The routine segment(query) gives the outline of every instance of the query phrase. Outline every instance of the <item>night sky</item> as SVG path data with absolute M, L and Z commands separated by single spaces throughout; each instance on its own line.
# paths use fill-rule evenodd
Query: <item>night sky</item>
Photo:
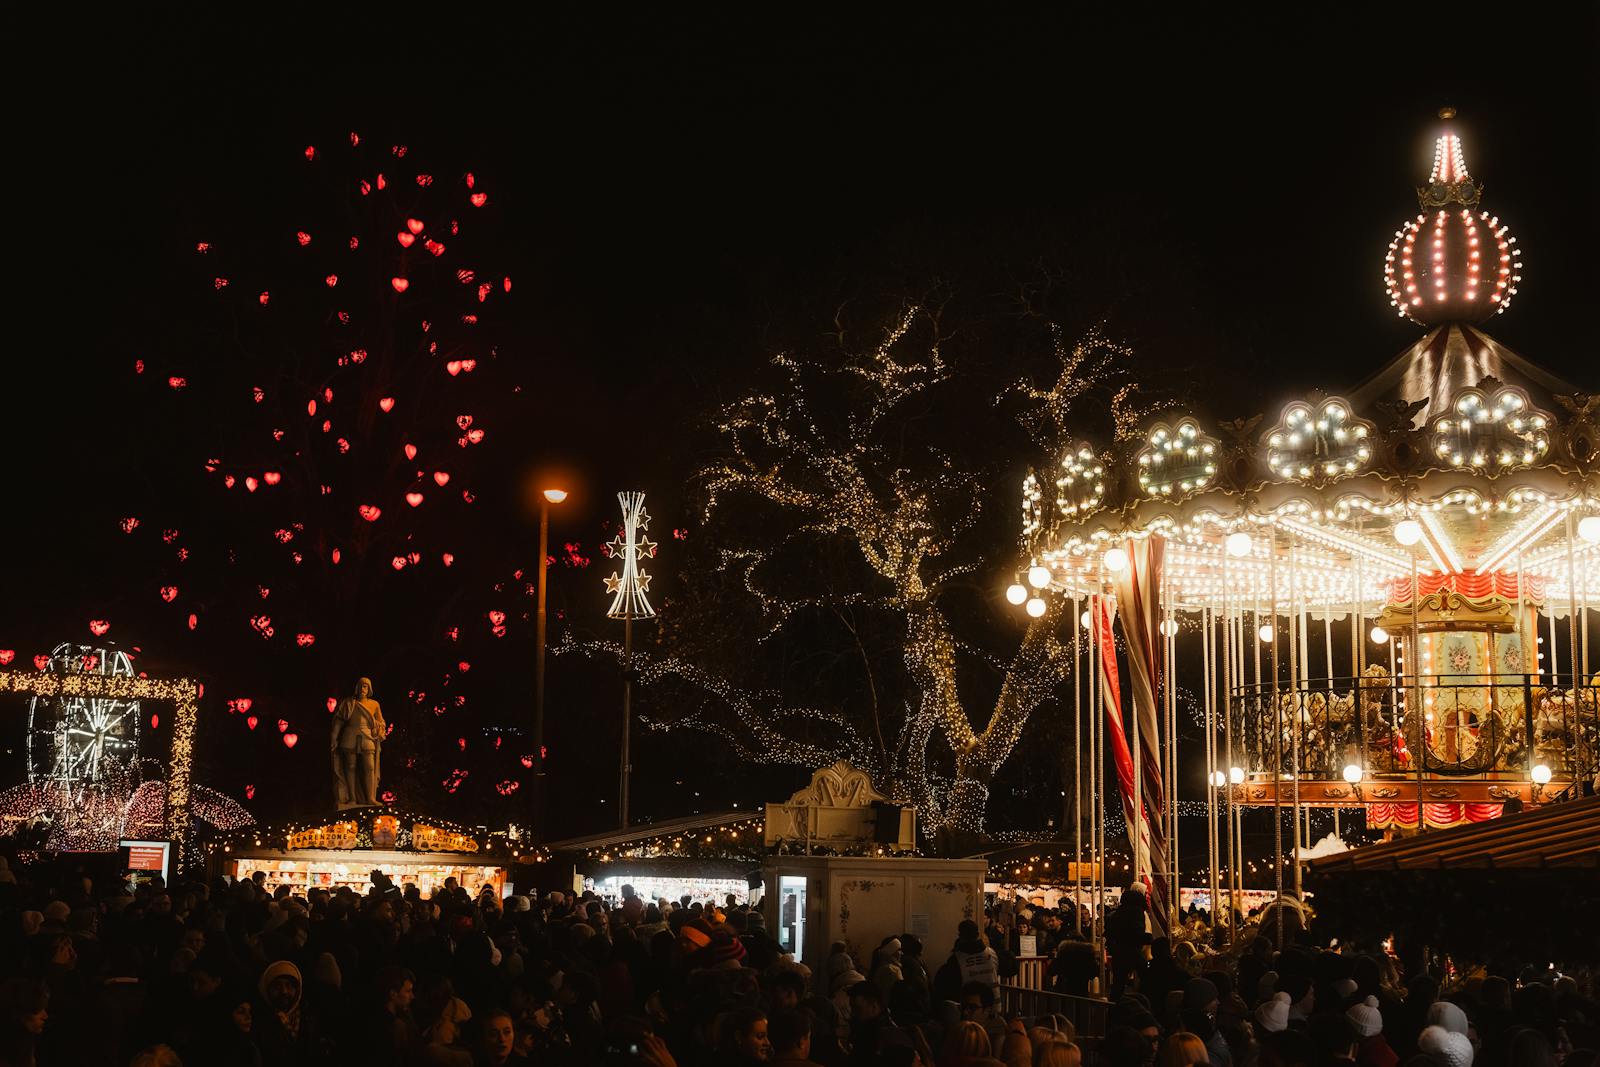
M 177 254 L 197 218 L 272 213 L 285 158 L 351 129 L 468 159 L 497 199 L 504 255 L 517 285 L 509 345 L 535 395 L 500 452 L 500 482 L 480 487 L 512 539 L 536 533 L 515 504 L 526 471 L 558 463 L 578 479 L 554 536 L 596 542 L 617 488 L 644 488 L 664 526 L 683 522 L 684 426 L 730 396 L 813 302 L 873 279 L 966 276 L 975 265 L 1051 259 L 1090 279 L 1078 305 L 1085 325 L 1102 315 L 1216 419 L 1271 410 L 1298 389 L 1352 386 L 1419 335 L 1393 315 L 1382 287 L 1383 250 L 1426 176 L 1439 106 L 1456 106 L 1470 170 L 1524 248 L 1525 278 L 1513 309 L 1488 327 L 1502 342 L 1583 386 L 1600 385 L 1594 324 L 1599 4 L 1555 11 L 1362 8 L 1336 16 L 1198 16 L 1131 21 L 1074 10 L 1070 18 L 800 13 L 690 25 L 659 13 L 578 27 L 463 10 L 415 24 L 307 23 L 291 29 L 182 22 L 103 25 L 66 48 L 52 35 L 13 76 L 10 355 L 4 386 L 6 478 L 0 647 L 43 651 L 99 612 L 125 621 L 117 636 L 184 660 L 171 635 L 142 625 L 149 580 L 114 563 L 115 488 L 132 481 L 128 369 L 176 306 Z M 770 778 L 727 779 L 694 799 L 667 765 L 635 790 L 652 815 L 777 799 Z M 556 730 L 578 830 L 606 823 L 581 790 L 589 774 L 609 783 L 612 753 L 569 726 Z M 569 721 L 614 698 L 608 677 L 580 671 L 553 683 Z M 602 599 L 593 572 L 561 578 L 553 604 Z M 10 731 L 3 780 L 22 773 Z

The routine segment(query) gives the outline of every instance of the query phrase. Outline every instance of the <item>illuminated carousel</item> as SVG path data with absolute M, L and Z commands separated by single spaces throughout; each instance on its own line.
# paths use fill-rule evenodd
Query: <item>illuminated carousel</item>
M 1204 753 L 1183 768 L 1207 775 L 1208 888 L 1213 898 L 1239 889 L 1241 809 L 1274 806 L 1280 891 L 1286 856 L 1306 856 L 1306 815 L 1311 808 L 1360 809 L 1370 829 L 1421 830 L 1495 818 L 1509 807 L 1547 803 L 1596 775 L 1600 728 L 1592 613 L 1600 579 L 1600 397 L 1533 364 L 1482 332 L 1478 325 L 1508 309 L 1521 282 L 1520 254 L 1505 222 L 1481 205 L 1482 186 L 1468 172 L 1459 137 L 1445 126 L 1419 212 L 1396 232 L 1385 261 L 1385 281 L 1397 312 L 1427 332 L 1362 384 L 1296 399 L 1276 414 L 1218 424 L 1193 411 L 1150 426 L 1124 452 L 1076 442 L 1052 470 L 1029 474 L 1023 491 L 1024 535 L 1034 563 L 1007 596 L 1037 617 L 1052 596 L 1072 601 L 1077 645 L 1097 682 L 1074 690 L 1088 714 L 1089 748 L 1109 750 L 1127 825 L 1139 825 L 1138 864 L 1160 903 L 1176 879 L 1177 690 L 1195 694 L 1204 723 Z M 1083 769 L 1090 799 L 1106 795 L 1092 758 Z

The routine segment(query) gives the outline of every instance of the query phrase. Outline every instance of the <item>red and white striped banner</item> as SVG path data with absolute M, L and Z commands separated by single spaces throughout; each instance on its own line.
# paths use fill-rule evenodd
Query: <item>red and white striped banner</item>
M 1105 711 L 1106 731 L 1117 775 L 1124 817 L 1137 876 L 1148 887 L 1151 919 L 1158 936 L 1165 936 L 1169 920 L 1168 891 L 1163 873 L 1165 869 L 1165 843 L 1159 817 L 1161 797 L 1159 783 L 1153 796 L 1148 790 L 1148 772 L 1143 783 L 1143 818 L 1135 818 L 1134 764 L 1123 716 L 1119 673 L 1113 635 L 1113 621 L 1116 615 L 1116 601 L 1110 595 L 1091 596 L 1091 614 L 1100 661 L 1098 672 Z M 1148 769 L 1152 758 L 1147 745 L 1141 743 L 1141 761 Z M 1159 781 L 1159 761 L 1155 778 Z

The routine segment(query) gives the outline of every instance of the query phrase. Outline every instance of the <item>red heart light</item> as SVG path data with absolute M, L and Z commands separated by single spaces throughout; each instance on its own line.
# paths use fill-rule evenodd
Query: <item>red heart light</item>
M 400 231 L 396 236 L 398 241 L 402 247 L 408 248 L 412 246 L 415 240 L 415 235 L 406 231 Z
M 96 636 L 102 636 L 108 631 L 110 627 L 108 622 L 104 620 L 91 620 L 89 623 L 89 630 Z
M 260 484 L 254 476 L 247 476 L 243 481 L 248 492 L 255 492 Z
M 470 200 L 473 206 L 478 207 L 482 207 L 487 201 L 487 194 L 482 192 L 476 192 L 470 195 Z
M 9 665 L 14 659 L 15 655 L 15 651 L 11 649 L 0 649 L 0 665 Z
M 404 447 L 405 454 L 408 460 L 414 459 L 418 450 L 414 444 L 407 443 Z
M 461 360 L 461 367 L 463 371 L 471 373 L 475 368 L 476 364 L 476 360 L 472 359 Z
M 263 480 L 267 485 L 272 486 L 279 484 L 281 480 L 281 473 L 276 471 L 268 471 L 263 473 Z
M 406 225 L 412 234 L 420 234 L 424 228 L 424 224 L 421 220 L 414 218 L 408 218 Z
M 48 669 L 50 662 L 50 657 L 43 654 L 38 654 L 33 657 L 33 663 L 39 671 L 44 671 Z
M 446 370 L 450 375 L 455 376 L 459 374 L 461 369 L 461 361 L 451 361 L 446 363 Z
M 512 282 L 508 275 L 503 278 L 503 287 L 505 292 L 509 293 L 512 288 Z
M 409 288 L 409 283 L 407 279 L 400 277 L 395 277 L 391 279 L 391 285 L 397 293 L 403 293 Z
M 484 430 L 480 428 L 473 428 L 467 432 L 466 436 L 469 441 L 474 444 L 481 442 L 484 438 L 485 434 Z
M 341 552 L 339 548 L 336 547 L 331 550 L 330 557 L 332 564 L 337 565 L 341 559 Z
M 436 471 L 433 475 L 433 480 L 441 487 L 445 486 L 450 481 L 450 476 L 448 472 L 442 471 Z
M 314 634 L 310 633 L 297 633 L 296 638 L 296 642 L 299 647 L 309 647 L 314 644 L 316 639 Z
M 381 510 L 378 506 L 363 504 L 358 507 L 358 512 L 365 521 L 372 522 L 376 521 L 381 515 Z
M 489 621 L 495 626 L 499 626 L 504 623 L 506 616 L 504 612 L 499 610 L 489 610 L 488 615 Z
M 394 556 L 391 561 L 391 566 L 397 571 L 402 570 L 408 564 L 404 556 Z
M 466 430 L 471 425 L 473 420 L 472 416 L 468 414 L 464 414 L 457 417 L 456 421 L 458 425 L 462 430 Z
M 253 699 L 246 697 L 244 698 L 238 698 L 231 702 L 238 713 L 247 713 L 253 705 Z
M 382 411 L 386 413 L 390 412 L 393 408 L 396 400 L 392 397 L 382 397 L 379 402 L 379 406 Z
M 251 715 L 246 717 L 246 724 L 249 729 L 253 730 L 257 727 L 259 720 L 257 716 Z
M 287 747 L 292 749 L 298 743 L 298 735 L 294 733 L 287 733 L 283 735 L 283 742 Z
M 173 601 L 178 594 L 178 587 L 169 585 L 161 587 L 160 591 L 160 595 L 163 600 L 169 603 Z
M 478 288 L 478 298 L 480 302 L 485 302 L 488 296 L 492 291 L 493 286 L 486 283 L 481 283 Z
M 188 618 L 188 628 L 192 631 L 197 628 L 198 619 L 196 614 L 191 613 Z
M 287 732 L 289 725 L 288 720 L 281 719 L 277 721 L 277 726 L 280 732 L 280 733 Z
M 337 706 L 337 699 L 331 696 L 327 698 L 326 703 L 327 709 L 330 714 L 334 712 Z
M 454 557 L 453 553 L 446 552 L 442 554 L 442 561 L 444 566 L 448 567 L 453 565 Z
M 312 239 L 311 235 L 304 231 L 299 231 L 296 236 L 299 244 L 303 247 L 309 245 Z
M 225 488 L 231 489 L 235 483 L 235 477 L 231 475 L 225 475 L 224 480 Z
M 525 768 L 531 768 L 534 761 L 532 755 L 525 755 L 520 757 L 520 761 Z
M 439 242 L 432 240 L 425 241 L 425 247 L 427 251 L 436 257 L 441 256 L 445 251 L 445 245 Z
M 247 784 L 244 790 L 244 794 L 247 800 L 253 800 L 256 792 L 256 788 L 254 784 Z
M 327 287 L 331 288 L 336 286 L 338 282 L 338 275 L 331 273 L 326 276 L 324 280 Z
M 413 507 L 418 507 L 423 502 L 424 498 L 423 494 L 419 492 L 413 491 L 405 494 L 405 499 L 408 504 Z

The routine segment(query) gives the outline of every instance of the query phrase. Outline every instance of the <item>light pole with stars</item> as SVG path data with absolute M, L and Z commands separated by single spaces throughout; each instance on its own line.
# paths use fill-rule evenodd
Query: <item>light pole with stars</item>
M 621 829 L 629 826 L 629 806 L 631 695 L 633 673 L 631 637 L 633 619 L 652 619 L 655 613 L 647 598 L 650 576 L 639 567 L 640 558 L 653 558 L 657 547 L 644 536 L 648 529 L 649 516 L 644 507 L 644 492 L 626 491 L 617 494 L 623 515 L 622 531 L 603 548 L 608 556 L 621 561 L 621 575 L 615 571 L 604 579 L 607 591 L 614 596 L 607 613 L 609 618 L 621 618 L 624 623 L 623 671 L 624 683 L 620 762 L 619 816 Z

